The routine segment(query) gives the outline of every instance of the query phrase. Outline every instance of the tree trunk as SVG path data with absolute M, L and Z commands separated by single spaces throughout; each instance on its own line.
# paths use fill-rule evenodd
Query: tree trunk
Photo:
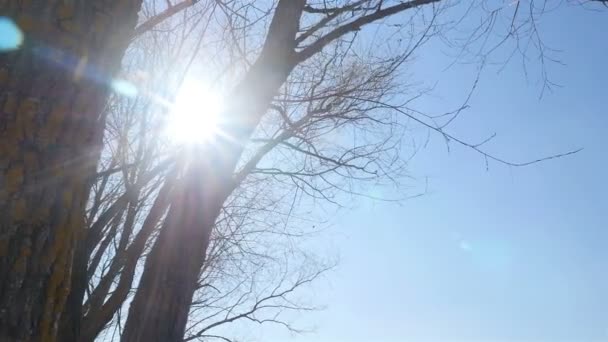
M 183 187 L 174 200 L 165 223 L 145 263 L 141 280 L 130 309 L 121 342 L 150 341 L 182 341 L 187 323 L 187 318 L 199 273 L 205 258 L 211 232 L 225 200 L 234 188 L 233 174 L 239 160 L 245 144 L 267 110 L 274 96 L 295 66 L 295 38 L 298 31 L 300 19 L 306 0 L 281 0 L 277 5 L 262 52 L 243 80 L 234 90 L 231 103 L 225 113 L 225 126 L 219 128 L 231 138 L 218 137 L 217 141 L 205 147 L 204 153 L 200 151 L 185 160 L 190 162 L 181 183 Z
M 82 234 L 86 201 L 100 151 L 105 118 L 101 113 L 113 75 L 117 70 L 135 24 L 142 0 L 70 1 L 28 1 L 8 0 L 0 3 L 0 15 L 13 20 L 22 32 L 24 40 L 16 50 L 0 52 L 0 341 L 55 341 L 59 321 L 70 287 L 70 275 L 74 249 Z
M 223 203 L 219 198 L 226 192 L 220 188 L 231 178 L 213 173 L 214 162 L 208 159 L 201 160 L 202 153 L 189 154 L 184 159 L 184 171 L 171 201 L 171 206 L 159 235 L 147 259 L 140 284 L 129 310 L 129 314 L 121 340 L 130 342 L 141 341 L 181 341 L 184 334 L 190 305 L 204 257 L 208 246 L 212 227 Z

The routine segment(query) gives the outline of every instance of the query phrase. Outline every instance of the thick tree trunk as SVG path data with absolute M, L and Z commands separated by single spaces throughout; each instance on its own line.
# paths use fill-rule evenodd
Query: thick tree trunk
M 226 192 L 220 188 L 231 178 L 221 175 L 212 173 L 214 162 L 208 159 L 202 161 L 198 152 L 194 158 L 186 156 L 183 164 L 184 171 L 171 202 L 171 206 L 156 242 L 147 258 L 141 281 L 129 311 L 129 316 L 122 336 L 121 341 L 181 341 L 183 337 L 190 305 L 209 240 L 213 224 L 222 206 L 223 200 L 217 200 Z
M 70 287 L 70 275 L 74 248 L 83 230 L 84 211 L 92 177 L 99 156 L 105 118 L 101 115 L 111 78 L 118 68 L 128 42 L 127 38 L 134 27 L 142 0 L 70 1 L 27 1 L 10 0 L 0 2 L 0 15 L 13 20 L 23 33 L 24 41 L 16 51 L 0 52 L 0 341 L 55 341 L 59 321 Z
M 219 128 L 231 138 L 221 139 L 206 147 L 204 152 L 193 153 L 182 181 L 183 187 L 174 200 L 165 223 L 146 261 L 138 289 L 132 302 L 121 342 L 150 341 L 182 341 L 186 327 L 188 313 L 199 273 L 205 257 L 212 229 L 224 202 L 234 187 L 233 174 L 239 160 L 245 144 L 267 110 L 274 96 L 295 66 L 295 38 L 298 31 L 300 19 L 306 0 L 281 0 L 277 5 L 262 52 L 241 83 L 233 90 L 232 102 L 225 113 L 225 126 Z

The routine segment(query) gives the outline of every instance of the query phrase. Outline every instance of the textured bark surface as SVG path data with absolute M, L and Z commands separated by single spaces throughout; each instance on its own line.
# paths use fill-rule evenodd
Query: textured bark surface
M 23 32 L 25 40 L 18 50 L 0 53 L 0 341 L 56 341 L 58 324 L 70 287 L 70 274 L 74 248 L 83 230 L 84 210 L 92 176 L 98 159 L 105 120 L 101 114 L 112 76 L 117 70 L 127 45 L 127 38 L 135 25 L 141 0 L 65 1 L 0 0 L 0 15 L 12 19 Z

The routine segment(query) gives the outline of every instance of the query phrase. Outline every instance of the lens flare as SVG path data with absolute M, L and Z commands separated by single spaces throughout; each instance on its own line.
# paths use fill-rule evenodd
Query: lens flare
M 22 32 L 18 26 L 9 18 L 0 16 L 0 52 L 9 51 L 15 50 L 19 48 L 23 42 L 24 37 Z

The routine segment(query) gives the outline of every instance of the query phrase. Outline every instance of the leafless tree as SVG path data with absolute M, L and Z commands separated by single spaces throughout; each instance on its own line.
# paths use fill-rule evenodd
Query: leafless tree
M 127 59 L 120 76 L 123 80 L 135 76 L 145 78 L 136 91 L 156 95 L 133 96 L 126 82 L 117 86 L 118 92 L 107 105 L 108 116 L 101 161 L 88 206 L 86 237 L 78 248 L 72 279 L 73 286 L 63 318 L 60 339 L 67 340 L 91 341 L 97 338 L 109 340 L 115 333 L 119 335 L 126 316 L 120 313 L 125 310 L 141 275 L 141 263 L 149 252 L 150 245 L 161 229 L 172 197 L 179 186 L 179 153 L 160 133 L 166 120 L 169 100 L 157 98 L 156 94 L 172 91 L 188 67 L 173 63 L 177 55 L 181 62 L 199 51 L 192 46 L 176 53 L 187 34 L 175 39 L 175 31 L 151 33 L 133 42 L 128 56 L 140 56 Z M 273 187 L 270 179 L 247 179 L 223 207 L 221 216 L 216 223 L 205 265 L 199 276 L 198 290 L 190 318 L 192 335 L 208 335 L 223 324 L 245 319 L 289 325 L 279 313 L 285 310 L 311 310 L 312 306 L 296 304 L 291 297 L 300 289 L 318 277 L 329 267 L 295 246 L 313 232 L 291 227 L 296 215 L 292 201 L 284 201 L 288 190 L 270 192 L 262 190 Z M 268 273 L 272 269 L 280 271 L 281 277 L 261 279 L 261 269 Z M 189 25 L 200 25 L 180 18 L 179 30 L 186 31 Z M 170 37 L 176 46 L 166 44 Z M 204 34 L 204 26 L 197 33 Z M 202 8 L 209 12 L 212 7 Z
M 293 186 L 312 198 L 336 203 L 337 193 L 355 194 L 364 181 L 397 180 L 404 169 L 401 138 L 408 124 L 416 123 L 477 152 L 484 158 L 508 165 L 519 166 L 566 155 L 575 151 L 521 163 L 506 160 L 483 150 L 488 138 L 480 143 L 470 143 L 449 133 L 447 127 L 467 106 L 468 97 L 461 107 L 436 115 L 413 109 L 409 103 L 425 92 L 415 92 L 404 83 L 403 69 L 417 49 L 434 36 L 440 37 L 458 52 L 457 59 L 474 58 L 481 65 L 489 63 L 499 48 L 519 52 L 525 62 L 533 52 L 539 54 L 543 87 L 553 86 L 547 75 L 545 63 L 554 61 L 542 40 L 536 20 L 546 11 L 547 2 L 529 2 L 525 9 L 521 2 L 495 4 L 484 1 L 470 3 L 422 1 L 281 1 L 259 5 L 248 2 L 230 2 L 220 4 L 224 36 L 223 44 L 230 48 L 225 69 L 231 70 L 231 75 L 221 80 L 228 85 L 230 102 L 222 117 L 222 134 L 215 143 L 201 149 L 202 160 L 191 154 L 192 166 L 186 168 L 187 190 L 180 194 L 204 205 L 194 209 L 182 204 L 169 210 L 169 217 L 146 262 L 138 290 L 131 306 L 126 325 L 122 340 L 129 341 L 162 337 L 171 340 L 182 338 L 187 322 L 187 307 L 196 288 L 194 272 L 202 267 L 214 224 L 221 213 L 221 206 L 248 177 L 270 177 L 281 184 Z M 372 52 L 364 52 L 359 39 L 366 27 L 378 26 Z M 176 271 L 186 255 L 197 255 L 187 271 Z M 462 27 L 466 38 L 449 33 Z M 500 21 L 511 22 L 505 28 Z M 141 312 L 149 313 L 141 320 Z
M 10 1 L 0 7 L 26 34 L 22 47 L 0 57 L 0 91 L 3 114 L 0 118 L 0 212 L 0 252 L 0 338 L 12 340 L 35 339 L 56 340 L 58 325 L 64 340 L 92 340 L 112 321 L 123 341 L 209 338 L 215 326 L 238 319 L 283 322 L 258 316 L 307 306 L 292 305 L 285 296 L 318 276 L 318 272 L 295 267 L 303 273 L 284 273 L 277 279 L 260 280 L 257 275 L 296 257 L 280 258 L 266 250 L 261 253 L 247 244 L 262 226 L 264 234 L 280 232 L 287 241 L 293 241 L 291 221 L 301 206 L 329 203 L 340 205 L 345 197 L 362 194 L 365 186 L 385 182 L 397 186 L 406 172 L 407 157 L 417 151 L 409 142 L 408 127 L 418 125 L 478 153 L 488 162 L 519 166 L 570 154 L 574 151 L 523 162 L 509 161 L 486 150 L 489 138 L 474 143 L 450 133 L 450 125 L 465 109 L 479 82 L 475 79 L 462 105 L 437 114 L 414 106 L 429 90 L 409 81 L 408 65 L 433 37 L 447 45 L 456 62 L 474 62 L 482 68 L 520 58 L 525 74 L 541 79 L 541 94 L 557 85 L 549 76 L 549 67 L 559 61 L 557 52 L 543 42 L 539 19 L 556 6 L 579 5 L 601 9 L 606 1 L 564 1 L 337 0 L 115 1 L 102 5 L 91 2 L 39 5 Z M 214 143 L 180 150 L 169 147 L 160 133 L 172 95 L 187 73 L 205 74 L 228 98 Z M 260 203 L 272 203 L 281 222 L 263 225 L 248 222 L 264 213 Z M 236 279 L 229 270 L 244 262 L 249 270 Z M 127 316 L 122 312 L 137 282 Z M 108 89 L 116 90 L 118 96 L 106 103 Z M 262 281 L 271 285 L 266 289 L 253 288 Z M 530 66 L 540 66 L 537 75 L 529 72 Z M 142 19 L 136 24 L 136 13 L 141 10 Z M 44 206 L 51 206 L 57 213 L 52 215 Z M 123 71 L 117 74 L 124 53 Z

